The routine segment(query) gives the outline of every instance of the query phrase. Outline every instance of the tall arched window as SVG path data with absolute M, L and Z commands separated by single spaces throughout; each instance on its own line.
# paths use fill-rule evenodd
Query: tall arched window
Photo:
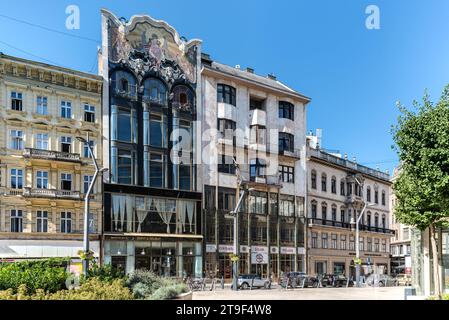
M 317 174 L 315 170 L 312 170 L 311 173 L 311 188 L 313 189 L 317 189 Z
M 327 205 L 324 201 L 321 205 L 322 210 L 321 215 L 322 220 L 323 224 L 325 224 L 327 220 Z
M 340 194 L 341 196 L 345 196 L 345 182 L 343 178 L 340 183 Z
M 336 189 L 337 187 L 336 183 L 337 185 L 337 181 L 335 176 L 334 175 L 331 179 L 331 191 L 334 195 L 335 194 L 337 193 Z
M 327 176 L 324 172 L 321 177 L 321 188 L 323 192 L 326 192 L 327 190 Z
M 385 229 L 386 229 L 386 216 L 384 213 L 382 216 L 382 228 Z
M 386 194 L 384 190 L 382 192 L 382 199 L 381 197 L 382 205 L 385 206 L 386 204 Z
M 195 102 L 195 97 L 194 93 L 191 89 L 186 86 L 182 85 L 177 85 L 173 90 L 173 97 L 172 104 L 173 106 L 181 109 L 186 111 L 190 111 L 193 109 Z
M 167 91 L 166 87 L 162 81 L 158 79 L 154 78 L 149 78 L 144 81 L 144 99 L 152 103 L 156 103 L 162 105 L 166 105 L 167 99 Z
M 316 219 L 317 217 L 317 203 L 316 201 L 312 201 L 311 204 L 311 217 L 312 219 Z
M 126 98 L 135 98 L 137 95 L 137 91 L 136 80 L 134 76 L 129 72 L 122 70 L 117 70 L 111 74 L 111 84 L 113 93 Z
M 331 213 L 332 218 L 331 218 L 333 222 L 337 221 L 337 207 L 334 203 L 332 206 Z
M 371 187 L 368 186 L 367 189 L 367 202 L 371 202 Z
M 371 213 L 369 210 L 367 213 L 366 224 L 368 227 L 371 227 Z
M 374 224 L 375 228 L 378 228 L 379 226 L 379 214 L 377 213 L 375 213 L 375 219 Z

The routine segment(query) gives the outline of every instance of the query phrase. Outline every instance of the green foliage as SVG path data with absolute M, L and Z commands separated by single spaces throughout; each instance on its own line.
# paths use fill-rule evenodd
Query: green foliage
M 117 269 L 112 267 L 113 266 L 109 264 L 101 266 L 94 262 L 91 266 L 91 267 L 88 271 L 88 278 L 97 278 L 105 282 L 109 282 L 109 283 L 117 279 L 124 279 L 125 275 L 123 271 Z M 82 283 L 86 280 L 82 279 Z
M 441 298 L 441 300 L 449 300 L 449 294 L 443 294 Z M 434 296 L 430 296 L 427 300 L 439 300 L 438 297 Z
M 401 171 L 393 186 L 398 202 L 395 208 L 395 216 L 399 222 L 416 227 L 422 231 L 432 225 L 441 226 L 447 225 L 447 219 L 449 215 L 449 86 L 447 86 L 438 102 L 433 104 L 429 99 L 429 95 L 425 94 L 422 103 L 414 102 L 416 111 L 412 112 L 399 104 L 399 108 L 402 113 L 398 120 L 398 124 L 393 129 L 393 136 L 401 163 Z
M 34 293 L 39 289 L 50 292 L 55 292 L 65 287 L 65 283 L 67 278 L 66 267 L 68 263 L 68 259 L 50 259 L 44 260 L 27 261 L 11 263 L 4 263 L 0 264 L 0 290 L 12 289 L 15 294 L 19 288 L 25 288 L 28 294 Z
M 5 291 L 0 291 L 0 300 L 129 300 L 133 299 L 133 296 L 129 289 L 124 284 L 124 280 L 120 279 L 117 279 L 111 282 L 104 282 L 97 278 L 92 278 L 83 283 L 78 289 L 66 290 L 61 290 L 54 293 L 47 293 L 41 289 L 36 290 L 35 294 L 29 295 L 26 286 L 22 284 L 18 289 L 16 294 L 11 288 Z
M 179 284 L 175 284 L 168 286 L 158 288 L 151 296 L 150 299 L 153 300 L 164 300 L 173 299 L 183 293 L 186 293 L 188 290 L 186 285 L 181 283 L 177 283 Z
M 171 299 L 180 294 L 188 292 L 188 289 L 186 285 L 172 279 L 160 277 L 149 271 L 137 270 L 129 276 L 127 282 L 127 286 L 132 290 L 133 294 L 136 299 L 162 300 L 167 299 Z

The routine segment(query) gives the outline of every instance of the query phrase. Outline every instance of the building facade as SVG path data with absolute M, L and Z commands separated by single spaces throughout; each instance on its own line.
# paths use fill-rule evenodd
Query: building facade
M 128 272 L 138 269 L 147 269 L 164 276 L 202 276 L 203 265 L 202 256 L 203 252 L 201 208 L 202 185 L 197 167 L 197 157 L 201 158 L 201 151 L 196 140 L 198 128 L 196 119 L 200 117 L 201 107 L 200 59 L 202 43 L 198 40 L 186 41 L 166 22 L 154 20 L 148 16 L 133 16 L 129 22 L 118 18 L 106 10 L 102 10 L 102 36 L 103 40 L 100 72 L 104 79 L 103 112 L 104 162 L 109 171 L 104 184 L 104 249 L 105 262 L 121 267 Z
M 355 272 L 354 259 L 356 255 L 356 245 L 355 222 L 366 202 L 373 205 L 368 206 L 363 217 L 360 222 L 360 234 L 359 238 L 360 258 L 362 262 L 361 274 L 378 273 L 390 273 L 390 242 L 394 232 L 389 225 L 389 211 L 390 179 L 388 174 L 362 166 L 341 156 L 329 153 L 316 147 L 316 143 L 311 143 L 308 149 L 307 219 L 307 262 L 308 272 L 312 274 L 341 274 L 355 278 Z
M 0 239 L 0 258 L 9 260 L 57 257 L 78 257 L 78 250 L 82 250 L 82 238 L 84 215 L 84 196 L 95 171 L 87 146 L 77 140 L 76 136 L 85 138 L 88 133 L 99 164 L 102 165 L 101 104 L 102 79 L 98 76 L 0 54 Z M 91 247 L 96 257 L 100 256 L 101 211 L 102 203 L 102 188 L 100 180 L 95 186 L 91 201 L 89 221 Z
M 411 233 L 412 231 L 410 227 L 402 224 L 396 220 L 394 213 L 394 209 L 396 205 L 397 200 L 393 191 L 391 188 L 390 197 L 391 207 L 390 207 L 392 211 L 390 215 L 390 224 L 392 229 L 395 230 L 395 234 L 394 238 L 392 238 L 390 247 L 391 261 L 391 274 L 412 274 L 411 253 Z M 398 169 L 395 169 L 392 180 L 393 183 L 397 177 L 399 172 Z
M 305 144 L 306 106 L 310 99 L 280 83 L 274 75 L 264 76 L 256 75 L 252 69 L 241 70 L 239 66 L 231 67 L 212 60 L 208 55 L 203 55 L 202 84 L 203 111 L 201 121 L 203 137 L 203 162 L 201 174 L 204 185 L 203 206 L 203 233 L 205 237 L 205 270 L 207 274 L 228 279 L 232 277 L 232 265 L 231 256 L 234 251 L 234 218 L 231 214 L 235 209 L 243 189 L 247 190 L 237 216 L 237 246 L 239 273 L 243 274 L 254 273 L 266 278 L 271 275 L 275 280 L 284 272 L 305 270 L 304 225 L 305 180 L 306 172 Z

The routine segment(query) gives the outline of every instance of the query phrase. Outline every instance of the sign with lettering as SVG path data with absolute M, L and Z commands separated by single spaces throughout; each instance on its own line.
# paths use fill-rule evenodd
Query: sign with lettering
M 305 255 L 306 253 L 306 249 L 303 247 L 298 247 L 297 249 L 297 253 L 300 255 Z
M 234 251 L 234 246 L 230 245 L 219 245 L 219 253 L 233 253 Z
M 252 246 L 251 249 L 251 263 L 254 264 L 268 264 L 268 247 L 262 246 Z
M 296 250 L 294 247 L 281 247 L 281 251 L 280 249 L 281 254 L 294 255 Z
M 215 244 L 206 244 L 206 253 L 215 253 L 217 250 L 217 248 Z

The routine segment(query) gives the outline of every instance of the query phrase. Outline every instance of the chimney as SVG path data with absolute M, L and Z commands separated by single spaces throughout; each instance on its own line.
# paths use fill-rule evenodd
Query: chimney
M 344 156 L 344 160 L 348 160 L 348 156 L 345 152 Z
M 277 79 L 276 75 L 273 73 L 269 73 L 271 74 L 268 74 L 267 78 L 268 76 L 268 80 L 269 79 L 276 81 Z
M 253 74 L 254 74 L 254 70 L 255 71 L 253 68 L 249 67 L 247 67 L 246 70 L 246 72 Z

